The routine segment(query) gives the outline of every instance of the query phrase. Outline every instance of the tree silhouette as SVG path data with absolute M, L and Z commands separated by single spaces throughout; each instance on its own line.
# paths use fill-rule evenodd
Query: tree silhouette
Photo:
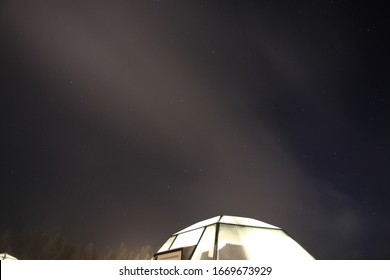
M 19 259 L 34 260 L 94 260 L 98 259 L 113 260 L 145 260 L 153 258 L 153 248 L 149 245 L 145 245 L 134 251 L 130 250 L 126 247 L 123 241 L 116 252 L 111 247 L 101 257 L 97 252 L 93 243 L 90 243 L 85 246 L 80 244 L 76 246 L 71 244 L 63 237 L 59 235 L 51 235 L 40 233 L 29 233 L 15 232 L 0 230 L 0 253 L 6 252 L 14 256 Z

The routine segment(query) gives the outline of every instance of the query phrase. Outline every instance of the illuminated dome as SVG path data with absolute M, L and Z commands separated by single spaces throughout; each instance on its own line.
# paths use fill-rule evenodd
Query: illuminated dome
M 315 259 L 284 231 L 280 228 L 254 219 L 234 216 L 221 215 L 197 223 L 186 228 L 172 235 L 157 252 L 154 256 L 154 259 L 161 260 L 173 260 L 177 259 L 188 260 L 283 260 Z

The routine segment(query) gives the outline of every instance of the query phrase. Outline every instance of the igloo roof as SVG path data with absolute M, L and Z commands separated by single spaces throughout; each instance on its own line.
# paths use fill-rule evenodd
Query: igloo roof
M 236 225 L 248 226 L 265 228 L 269 228 L 280 229 L 280 228 L 264 222 L 250 218 L 241 217 L 224 215 L 220 215 L 215 217 L 201 221 L 190 226 L 174 234 L 178 234 L 193 230 L 199 228 L 218 223 Z
M 298 259 L 313 259 L 313 257 L 308 253 L 282 229 L 273 225 L 249 218 L 224 215 L 220 215 L 194 224 L 184 229 L 173 234 L 158 251 L 155 255 L 155 259 L 244 259 L 287 259 L 291 258 Z

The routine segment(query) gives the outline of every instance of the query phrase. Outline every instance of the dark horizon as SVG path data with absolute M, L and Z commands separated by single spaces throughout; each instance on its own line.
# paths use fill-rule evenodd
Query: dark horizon
M 317 259 L 390 259 L 389 186 L 390 147 L 389 126 L 388 35 L 389 19 L 384 6 L 367 1 L 167 1 L 47 1 L 5 0 L 0 3 L 1 119 L 2 142 L 1 173 L 2 210 L 0 216 L 0 230 L 59 234 L 74 244 L 94 244 L 101 253 L 124 242 L 132 249 L 151 244 L 155 250 L 173 233 L 196 222 L 222 214 L 250 217 L 283 228 Z

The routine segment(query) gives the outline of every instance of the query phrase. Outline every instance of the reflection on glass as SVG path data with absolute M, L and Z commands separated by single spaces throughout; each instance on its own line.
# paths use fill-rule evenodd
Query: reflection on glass
M 212 225 L 207 227 L 195 251 L 192 257 L 193 260 L 208 260 L 213 259 L 214 248 L 215 240 L 215 231 L 216 225 Z
M 182 247 L 192 246 L 197 244 L 204 229 L 205 228 L 200 228 L 195 230 L 194 230 L 177 235 L 177 236 L 170 249 L 174 249 Z
M 262 260 L 275 260 L 288 259 L 292 260 L 303 259 L 313 259 L 311 255 L 306 252 L 299 244 L 289 237 L 286 233 L 281 230 L 249 227 L 243 226 L 227 225 L 221 224 L 219 229 L 217 258 L 223 260 L 237 260 L 241 259 Z

